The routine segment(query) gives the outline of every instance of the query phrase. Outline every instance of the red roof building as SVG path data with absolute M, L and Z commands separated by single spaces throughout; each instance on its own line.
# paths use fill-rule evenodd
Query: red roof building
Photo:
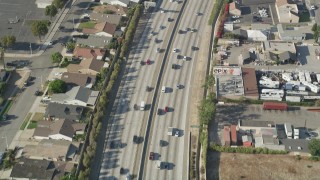
M 231 145 L 230 138 L 230 127 L 228 126 L 224 126 L 223 134 L 224 140 L 224 144 L 222 145 L 226 146 L 230 146 Z
M 237 134 L 236 125 L 231 125 L 231 144 L 233 145 L 237 145 Z

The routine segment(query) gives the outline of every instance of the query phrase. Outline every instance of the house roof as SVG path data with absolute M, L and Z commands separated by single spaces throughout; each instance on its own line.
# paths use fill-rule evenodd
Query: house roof
M 62 74 L 61 79 L 62 80 L 68 84 L 72 85 L 73 86 L 81 86 L 85 87 L 90 88 L 95 84 L 96 78 L 95 76 L 91 75 L 75 73 L 66 72 Z
M 259 95 L 257 82 L 256 77 L 255 69 L 253 68 L 241 68 L 242 72 L 243 80 L 244 92 L 245 96 L 254 96 L 258 97 Z
M 229 3 L 229 10 L 234 10 L 236 9 L 240 10 L 240 5 L 238 3 L 232 2 L 233 3 Z
M 80 64 L 69 64 L 67 67 L 67 71 L 71 73 L 75 73 L 80 71 L 81 70 L 92 70 L 96 72 L 100 72 L 100 69 L 104 67 L 105 62 L 91 58 L 92 59 L 85 59 L 80 62 Z
M 248 120 L 240 120 L 240 126 L 244 126 L 257 127 L 269 127 L 269 124 L 274 125 L 274 122 L 272 121 L 264 121 Z
M 38 157 L 55 158 L 57 159 L 62 158 L 67 158 L 68 156 L 68 154 L 73 153 L 68 151 L 74 151 L 76 146 L 69 141 L 61 140 L 48 139 L 44 139 L 40 141 L 38 145 L 26 145 L 23 150 L 23 155 L 26 157 L 35 156 L 33 157 Z
M 98 96 L 94 96 L 97 95 L 99 95 L 99 93 L 97 90 L 96 92 L 84 87 L 79 86 L 75 86 L 77 87 L 74 87 L 70 90 L 65 93 L 53 94 L 52 98 L 51 99 L 52 102 L 55 102 L 68 104 L 68 101 L 72 101 L 77 100 L 83 102 L 87 104 L 89 103 L 89 99 L 90 100 L 95 104 L 89 104 L 91 105 L 95 105 L 96 100 Z
M 122 15 L 126 15 L 128 11 L 128 8 L 117 5 L 113 5 L 107 4 L 108 5 L 96 6 L 95 6 L 93 11 L 99 13 L 103 13 L 107 10 L 109 10 L 115 12 L 117 14 Z
M 300 30 L 300 27 L 297 28 L 293 27 L 287 28 L 286 25 L 282 24 L 278 24 L 277 27 L 279 33 L 281 38 L 290 36 L 293 37 L 306 37 L 306 33 Z
M 94 28 L 83 28 L 83 31 L 81 31 L 85 34 L 93 34 L 101 32 L 103 32 L 113 35 L 116 30 L 117 25 L 106 22 L 100 22 L 102 23 L 97 23 Z
M 10 177 L 15 178 L 23 178 L 34 179 L 49 180 L 53 179 L 56 169 L 55 171 L 54 164 L 50 161 L 44 160 L 40 160 L 26 159 L 24 158 L 14 165 L 11 172 Z
M 72 138 L 73 138 L 74 133 L 77 131 L 84 130 L 86 126 L 86 124 L 74 122 L 71 120 L 61 119 L 59 120 L 53 121 L 49 121 L 41 120 L 43 121 L 38 121 L 38 126 L 35 130 L 33 136 L 45 137 L 49 137 L 50 135 L 54 135 L 59 134 Z
M 104 48 L 110 41 L 111 43 L 112 37 L 104 36 L 102 36 L 90 35 L 87 39 L 79 38 L 77 39 L 77 43 L 80 44 L 81 44 L 92 47 L 97 47 Z M 116 35 L 117 30 L 114 35 L 116 36 Z
M 92 13 L 89 14 L 90 20 L 92 20 L 98 23 L 105 22 L 106 22 L 117 25 L 120 23 L 121 19 L 122 16 L 117 14 L 108 14 L 92 12 Z
M 75 120 L 79 120 L 81 118 L 82 112 L 84 107 L 80 106 L 72 105 L 68 105 L 56 103 L 49 103 L 46 110 L 44 117 L 46 117 L 50 116 L 61 119 Z
M 74 55 L 75 57 L 90 58 L 97 58 L 97 56 L 103 56 L 105 52 L 105 49 L 95 48 L 78 47 L 77 46 L 74 50 L 73 56 Z
M 80 62 L 80 66 L 81 66 L 85 69 L 89 69 L 93 70 L 97 72 L 100 72 L 100 69 L 104 66 L 105 62 L 93 59 L 86 59 L 88 60 L 83 60 Z
M 281 53 L 279 52 L 289 51 L 293 53 L 296 53 L 295 43 L 285 42 L 279 41 L 281 42 L 275 41 L 266 41 L 262 42 L 263 49 L 266 51 L 276 52 Z
M 267 33 L 265 31 L 257 30 L 247 30 L 247 34 L 248 38 L 267 38 Z

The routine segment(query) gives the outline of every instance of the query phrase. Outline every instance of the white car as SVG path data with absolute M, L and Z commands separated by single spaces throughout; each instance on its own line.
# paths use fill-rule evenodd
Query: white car
M 174 48 L 173 51 L 175 53 L 177 53 L 179 50 L 176 48 Z
M 53 41 L 51 41 L 46 44 L 50 46 L 53 45 Z
M 187 58 L 189 57 L 185 56 L 184 55 L 183 60 L 187 60 Z
M 232 16 L 232 18 L 239 18 L 239 16 Z
M 232 22 L 234 23 L 240 23 L 240 20 L 238 19 L 234 21 Z
M 159 11 L 162 13 L 165 13 L 165 11 L 163 10 Z
M 310 7 L 311 10 L 315 10 L 317 8 L 313 5 L 311 6 Z

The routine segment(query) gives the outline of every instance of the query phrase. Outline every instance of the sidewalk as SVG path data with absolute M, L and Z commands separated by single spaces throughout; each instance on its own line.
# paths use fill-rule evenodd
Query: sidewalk
M 65 6 L 60 12 L 60 14 L 58 14 L 58 16 L 54 21 L 51 26 L 51 27 L 48 31 L 49 33 L 45 36 L 45 40 L 40 49 L 37 53 L 33 54 L 28 53 L 30 52 L 24 54 L 14 53 L 5 53 L 5 57 L 18 58 L 16 57 L 23 58 L 30 58 L 37 57 L 43 54 L 47 48 L 49 46 L 45 45 L 52 40 L 59 27 L 61 23 L 64 19 L 70 9 L 71 8 L 66 8 L 66 5 L 70 2 L 67 2 Z M 73 0 L 72 5 L 76 2 L 78 0 Z M 72 7 L 74 6 L 70 6 Z

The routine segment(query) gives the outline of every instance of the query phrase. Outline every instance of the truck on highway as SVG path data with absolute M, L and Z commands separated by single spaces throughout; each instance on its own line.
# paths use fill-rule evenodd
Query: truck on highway
M 170 136 L 174 136 L 175 134 L 174 133 L 175 129 L 173 127 L 169 127 L 168 130 L 168 135 Z
M 285 131 L 288 139 L 292 139 L 293 132 L 292 131 L 292 127 L 290 123 L 286 123 L 284 124 L 285 128 Z
M 269 102 L 264 102 L 263 105 L 263 110 L 277 110 L 286 111 L 288 110 L 288 106 L 287 103 L 270 102 Z
M 140 108 L 141 111 L 144 111 L 145 109 L 145 102 L 143 101 L 141 101 Z

